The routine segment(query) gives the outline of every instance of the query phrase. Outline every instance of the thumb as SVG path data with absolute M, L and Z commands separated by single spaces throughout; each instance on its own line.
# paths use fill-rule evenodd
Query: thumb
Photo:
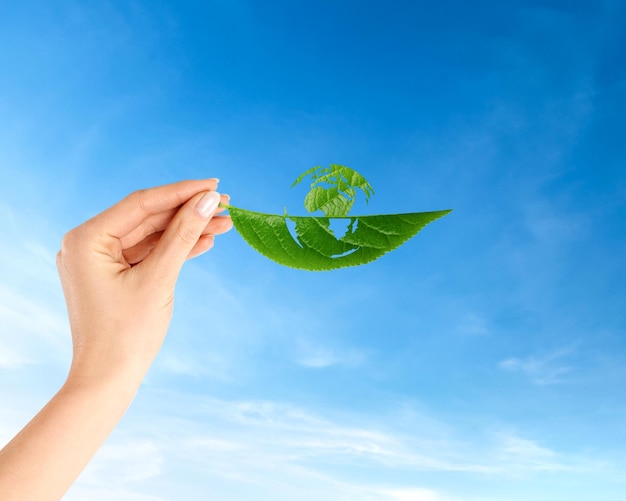
M 154 271 L 160 276 L 175 282 L 182 267 L 190 252 L 195 246 L 207 225 L 217 209 L 220 202 L 220 194 L 214 190 L 196 195 L 180 208 L 164 232 L 156 246 L 149 255 L 141 264 Z

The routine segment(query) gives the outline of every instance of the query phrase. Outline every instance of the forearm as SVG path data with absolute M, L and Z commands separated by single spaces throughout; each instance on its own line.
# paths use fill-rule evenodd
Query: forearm
M 57 260 L 72 329 L 73 353 L 72 365 L 67 382 L 40 412 L 0 453 L 0 500 L 5 501 L 57 501 L 63 496 L 124 414 L 165 338 L 171 317 L 175 286 L 181 267 L 186 260 L 210 249 L 215 235 L 228 231 L 232 225 L 230 218 L 212 217 L 221 210 L 218 203 L 227 203 L 229 198 L 216 192 L 217 179 L 180 182 L 147 190 L 139 190 L 65 235 Z
M 113 380 L 96 383 L 81 383 L 69 380 L 38 414 L 33 419 L 0 453 L 0 498 L 4 501 L 46 501 L 59 500 L 69 488 L 121 418 L 133 399 L 139 384 L 135 379 L 118 377 Z

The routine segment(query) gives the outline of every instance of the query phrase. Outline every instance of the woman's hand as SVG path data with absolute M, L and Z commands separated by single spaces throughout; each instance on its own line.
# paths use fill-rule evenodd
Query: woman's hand
M 176 183 L 133 193 L 117 204 L 71 231 L 64 238 L 57 262 L 66 299 L 73 341 L 73 359 L 66 383 L 50 401 L 0 453 L 0 496 L 3 501 L 36 501 L 59 500 L 101 445 L 123 415 L 164 340 L 172 313 L 175 284 L 184 261 L 212 248 L 215 235 L 228 231 L 233 226 L 230 217 L 213 216 L 220 212 L 219 201 L 227 202 L 229 197 L 216 193 L 217 179 L 209 179 Z
M 132 375 L 141 380 L 159 350 L 167 332 L 172 311 L 175 284 L 184 261 L 213 247 L 214 235 L 226 232 L 233 226 L 229 217 L 212 217 L 215 213 L 224 210 L 218 207 L 220 196 L 216 191 L 217 179 L 202 181 L 188 181 L 135 192 L 117 204 L 71 231 L 64 238 L 57 262 L 68 308 L 73 340 L 74 355 L 68 381 L 84 383 L 94 379 Z M 229 197 L 222 195 L 221 202 L 227 202 Z

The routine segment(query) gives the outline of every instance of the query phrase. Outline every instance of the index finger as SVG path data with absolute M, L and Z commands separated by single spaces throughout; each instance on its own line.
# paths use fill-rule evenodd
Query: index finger
M 217 189 L 218 179 L 211 178 L 202 180 L 188 180 L 152 188 L 135 191 L 117 203 L 91 219 L 87 224 L 95 228 L 100 232 L 119 239 L 126 235 L 137 227 L 149 216 L 181 206 L 195 195 L 203 191 L 213 191 Z

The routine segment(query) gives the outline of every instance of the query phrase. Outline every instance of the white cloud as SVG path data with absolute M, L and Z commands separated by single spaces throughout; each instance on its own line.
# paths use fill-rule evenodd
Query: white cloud
M 160 474 L 164 460 L 163 455 L 158 444 L 152 440 L 140 439 L 122 439 L 110 440 L 101 448 L 93 459 L 82 473 L 80 479 L 64 498 L 70 501 L 102 499 L 120 499 L 126 501 L 161 501 L 165 498 L 144 494 L 138 486 L 151 481 Z
M 573 370 L 571 366 L 564 363 L 563 359 L 573 354 L 575 350 L 573 347 L 566 347 L 542 356 L 531 356 L 524 358 L 510 358 L 503 360 L 498 364 L 501 369 L 512 372 L 519 372 L 530 378 L 535 384 L 542 385 L 548 385 L 562 383 L 566 381 L 564 376 Z
M 86 477 L 105 476 L 110 479 L 116 479 L 117 484 L 141 482 L 156 476 L 160 473 L 163 460 L 161 452 L 157 444 L 153 441 L 132 439 L 127 441 L 115 441 L 105 444 L 99 451 L 84 473 Z
M 517 474 L 534 471 L 560 471 L 564 470 L 577 469 L 574 465 L 568 464 L 562 455 L 551 449 L 541 445 L 535 441 L 520 437 L 511 433 L 505 433 L 498 437 L 499 444 L 496 451 L 496 456 L 504 463 L 513 467 L 513 474 Z
M 345 349 L 343 350 L 326 346 L 314 345 L 312 343 L 303 341 L 299 344 L 296 362 L 300 365 L 310 368 L 324 368 L 337 365 L 353 368 L 362 364 L 365 358 L 364 354 L 355 349 Z
M 124 420 L 118 436 L 133 438 L 126 442 L 114 436 L 89 475 L 81 479 L 79 488 L 95 492 L 102 486 L 123 482 L 130 493 L 168 496 L 168 492 L 180 492 L 178 498 L 199 499 L 214 486 L 222 486 L 225 492 L 241 492 L 239 499 L 366 499 L 377 501 L 450 501 L 450 495 L 415 481 L 433 472 L 453 478 L 470 474 L 502 480 L 547 472 L 574 471 L 585 472 L 593 468 L 590 460 L 560 453 L 535 440 L 512 433 L 485 434 L 464 437 L 440 436 L 441 425 L 431 418 L 434 430 L 424 425 L 429 419 L 420 420 L 411 432 L 393 431 L 397 424 L 389 414 L 381 422 L 356 415 L 324 416 L 298 406 L 267 400 L 226 400 L 146 389 Z M 197 492 L 177 491 L 182 483 L 197 487 Z M 215 487 L 211 499 L 225 499 Z M 163 490 L 159 492 L 152 488 L 157 479 Z M 133 475 L 127 475 L 126 470 L 137 469 Z
M 184 376 L 194 378 L 212 379 L 222 381 L 232 381 L 234 370 L 232 362 L 227 355 L 217 352 L 203 352 L 187 353 L 183 350 L 172 348 L 161 351 L 153 365 L 154 370 L 163 372 L 170 376 Z M 147 381 L 151 381 L 151 376 L 148 376 Z
M 34 293 L 20 292 L 19 288 L 0 285 L 0 321 L 3 325 L 5 333 L 10 333 L 12 342 L 24 336 L 43 341 L 56 348 L 60 348 L 65 345 L 69 335 L 69 323 L 64 309 L 59 308 L 46 302 L 44 298 L 36 298 Z M 5 339 L 5 343 L 9 340 Z
M 0 368 L 9 369 L 16 368 L 35 363 L 34 359 L 10 346 L 5 344 L 6 340 L 0 339 Z
M 69 352 L 69 324 L 55 262 L 56 247 L 49 243 L 52 238 L 42 219 L 34 220 L 6 205 L 0 205 L 0 212 L 10 216 L 6 218 L 0 218 L 0 231 L 6 239 L 0 249 L 0 274 L 2 280 L 0 290 L 0 367 L 17 367 L 30 363 L 38 363 L 65 358 Z
M 434 473 L 453 482 L 460 474 L 486 476 L 497 481 L 523 476 L 569 471 L 588 472 L 597 467 L 592 458 L 580 458 L 561 453 L 535 440 L 516 433 L 497 433 L 489 440 L 489 432 L 462 436 L 436 418 L 415 416 L 413 426 L 407 427 L 407 412 L 401 412 L 401 417 L 388 413 L 379 418 L 357 414 L 321 414 L 300 406 L 268 400 L 230 400 L 162 391 L 144 387 L 118 429 L 107 442 L 67 496 L 68 501 L 111 499 L 138 501 L 229 499 L 311 500 L 316 499 L 390 501 L 453 501 L 450 494 L 419 483 Z M 397 419 L 402 420 L 404 432 L 399 430 Z M 12 406 L 11 398 L 3 403 Z
M 403 489 L 397 489 L 379 490 L 380 494 L 388 497 L 388 499 L 395 501 L 444 501 L 444 498 L 440 496 L 437 492 L 429 489 L 417 488 L 405 488 Z M 450 498 L 446 498 L 448 501 Z

